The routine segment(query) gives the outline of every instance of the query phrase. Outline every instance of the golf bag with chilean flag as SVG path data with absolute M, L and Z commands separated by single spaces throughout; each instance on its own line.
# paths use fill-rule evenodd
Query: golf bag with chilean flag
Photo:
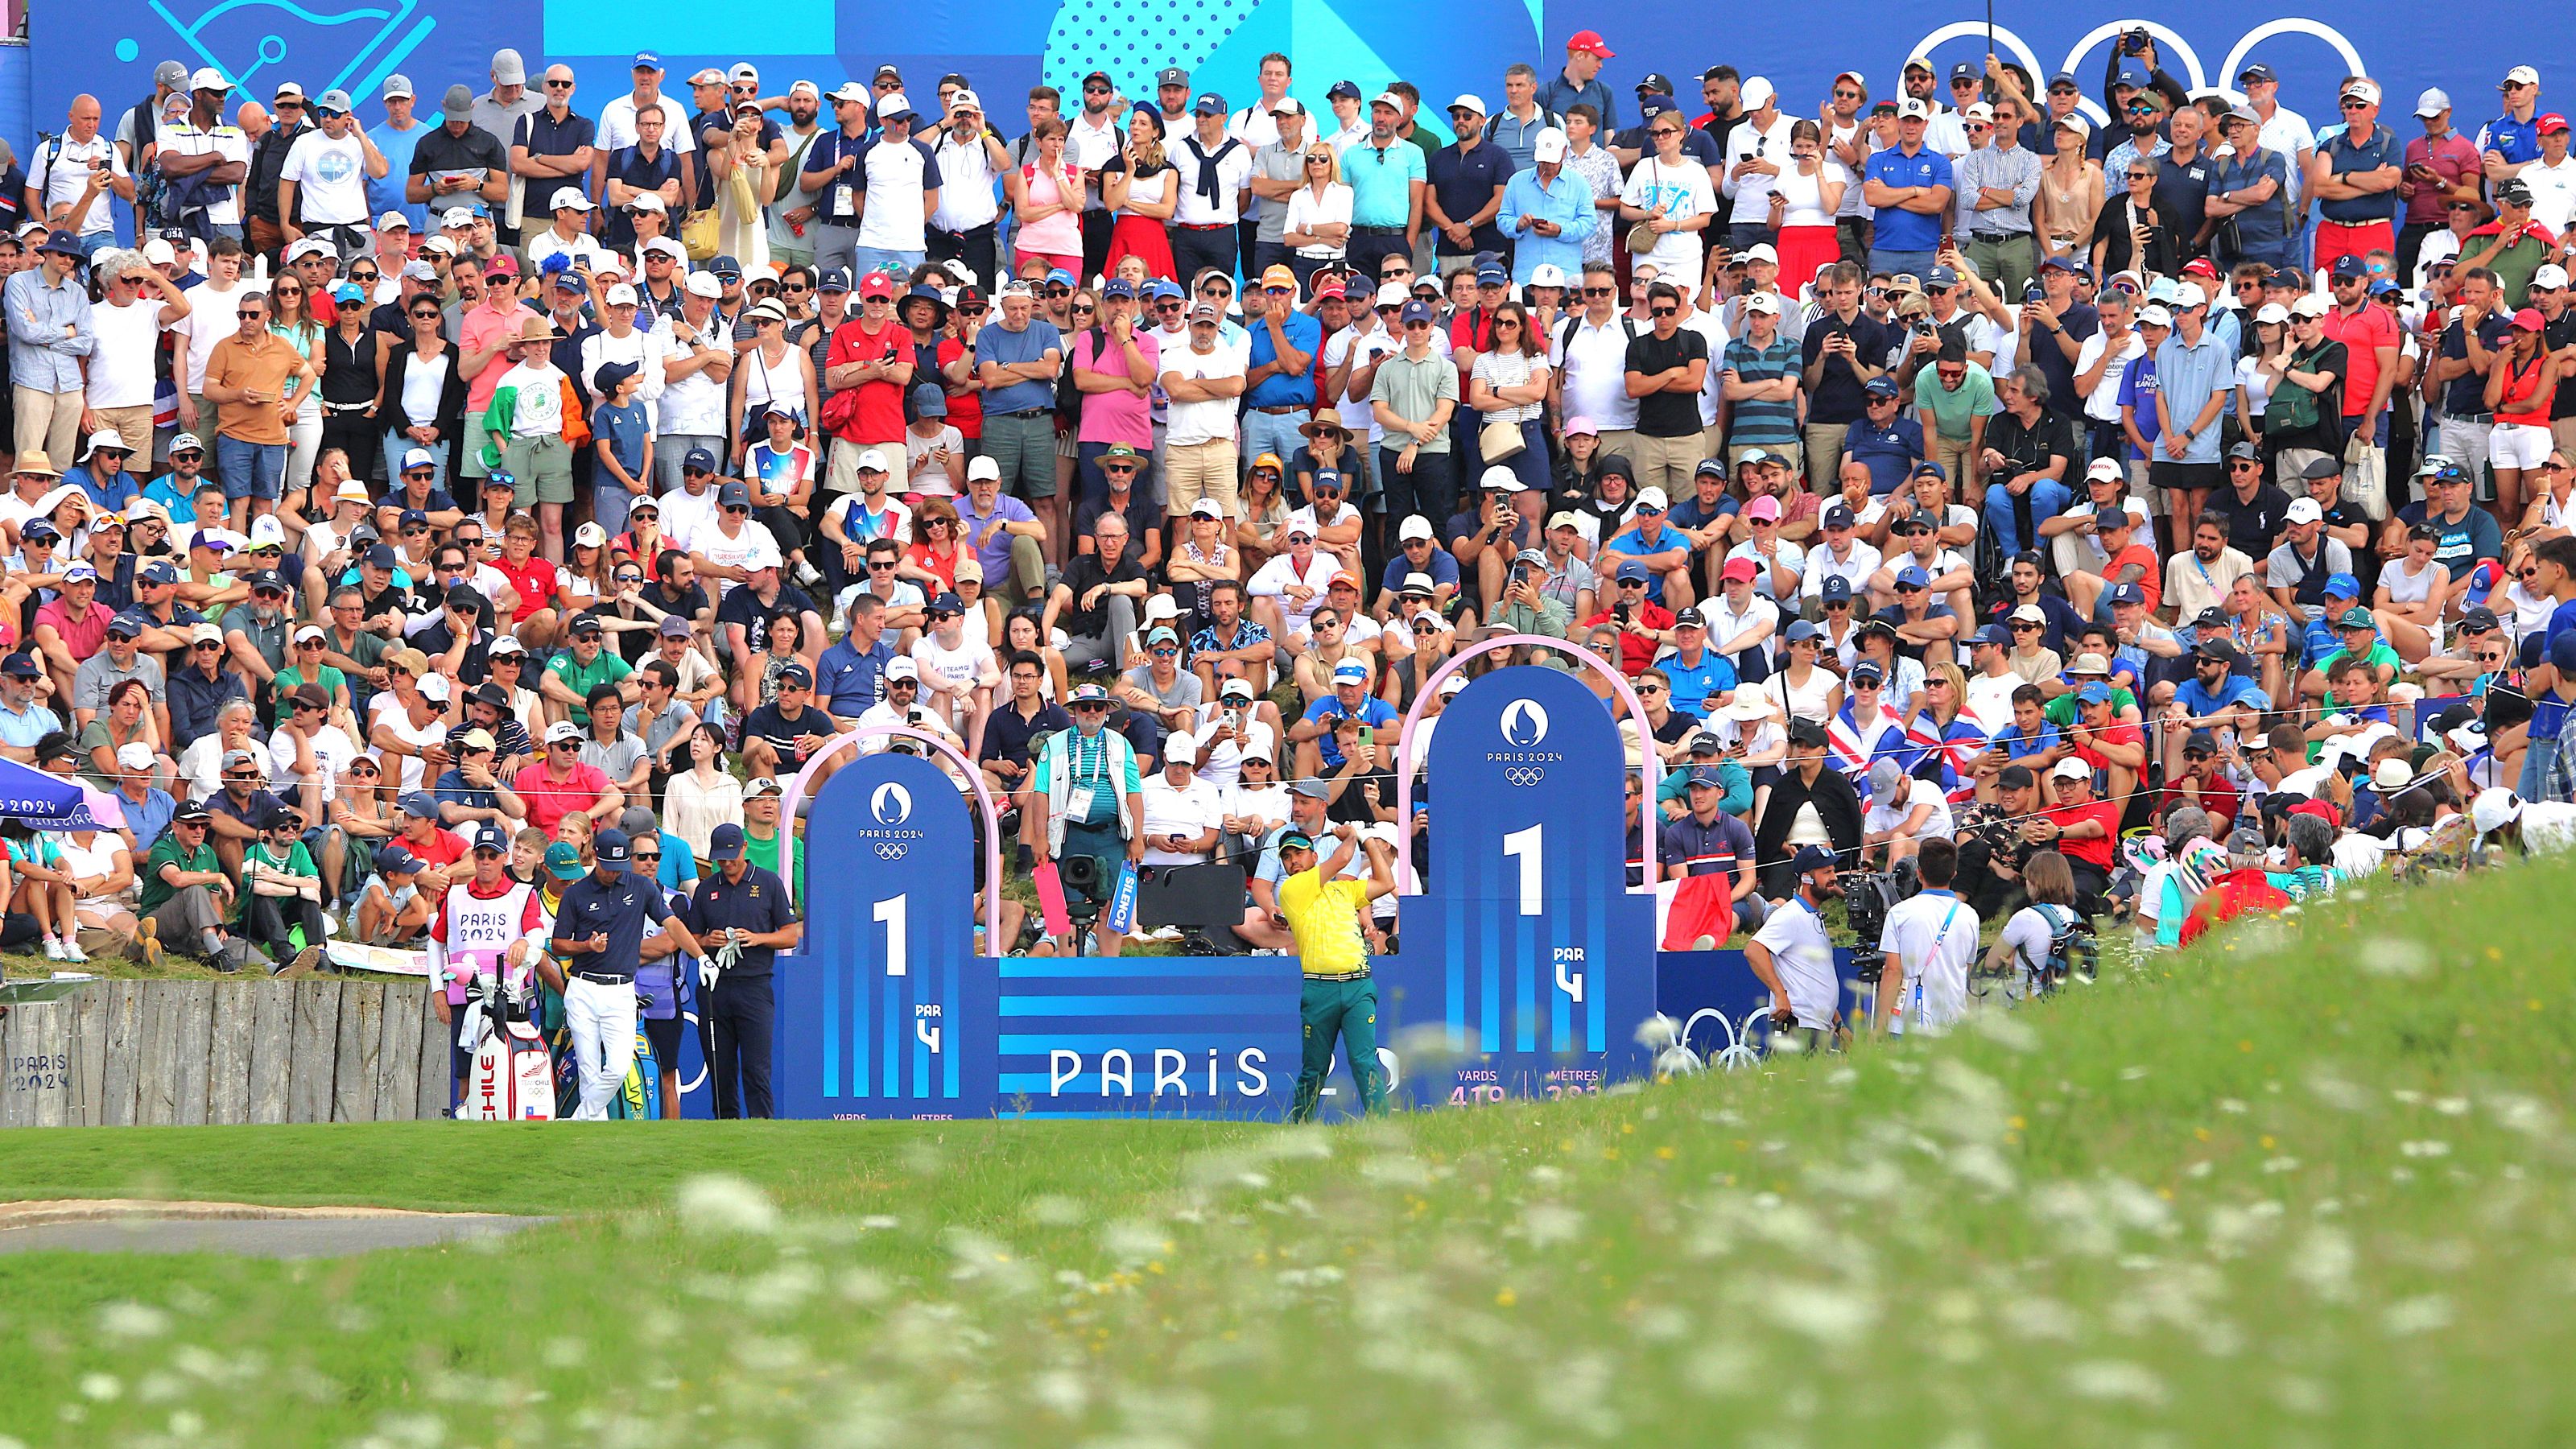
M 487 989 L 491 977 L 469 976 L 467 990 L 481 1001 L 480 1030 L 458 1116 L 468 1120 L 552 1120 L 557 1116 L 553 1060 L 535 1026 L 529 1020 L 524 1002 L 514 991 Z

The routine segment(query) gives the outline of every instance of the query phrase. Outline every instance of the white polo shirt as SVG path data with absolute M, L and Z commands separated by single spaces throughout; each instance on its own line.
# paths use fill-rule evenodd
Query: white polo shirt
M 1754 938 L 1771 952 L 1776 973 L 1794 1011 L 1797 1026 L 1828 1031 L 1836 1025 L 1839 985 L 1830 942 L 1817 912 L 1795 893 L 1772 909 Z
M 1596 327 L 1578 313 L 1570 329 L 1559 323 L 1559 336 L 1551 342 L 1550 364 L 1561 373 L 1564 417 L 1586 417 L 1601 431 L 1627 431 L 1636 428 L 1638 402 L 1626 392 L 1625 363 L 1631 336 L 1629 325 L 1615 313 L 1607 323 Z

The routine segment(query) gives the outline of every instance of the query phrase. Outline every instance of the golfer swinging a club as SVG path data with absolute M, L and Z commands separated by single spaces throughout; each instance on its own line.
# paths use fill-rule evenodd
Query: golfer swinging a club
M 1393 891 L 1390 848 L 1380 840 L 1366 843 L 1371 872 L 1366 880 L 1338 878 L 1354 851 L 1358 828 L 1347 821 L 1332 827 L 1333 851 L 1319 862 L 1313 838 L 1291 828 L 1275 844 L 1283 876 L 1277 889 L 1277 923 L 1292 932 L 1301 961 L 1302 1062 L 1290 1115 L 1292 1123 L 1311 1120 L 1339 1038 L 1360 1098 L 1363 1116 L 1381 1108 L 1385 1087 L 1376 1051 L 1377 994 L 1369 966 L 1363 923 L 1372 901 Z

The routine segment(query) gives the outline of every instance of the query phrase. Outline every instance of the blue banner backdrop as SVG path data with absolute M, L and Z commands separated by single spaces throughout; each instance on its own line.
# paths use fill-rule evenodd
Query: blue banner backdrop
M 974 955 L 970 808 L 950 778 L 919 756 L 889 751 L 858 757 L 834 774 L 815 801 L 807 822 L 809 899 L 798 903 L 806 918 L 802 949 L 778 962 L 778 1108 L 781 1116 L 930 1118 L 989 1114 L 993 1095 L 993 963 Z
M 1941 67 L 1981 58 L 1987 43 L 1982 9 L 1966 4 L 1908 19 L 1863 0 L 1830 0 L 1788 7 L 1690 7 L 1648 15 L 1538 0 L 1438 0 L 1406 7 L 1337 0 L 945 0 L 863 7 L 855 0 L 776 0 L 745 25 L 680 0 L 160 0 L 98 0 L 31 12 L 34 124 L 57 131 L 73 94 L 99 95 L 112 130 L 122 108 L 149 93 L 152 68 L 162 58 L 218 67 L 264 101 L 281 81 L 350 89 L 370 122 L 386 75 L 407 74 L 433 123 L 437 96 L 453 81 L 486 91 L 492 50 L 515 46 L 534 71 L 546 59 L 574 64 L 583 85 L 574 105 L 587 115 L 627 85 L 627 63 L 639 49 L 661 54 L 673 93 L 699 65 L 753 61 L 775 94 L 799 77 L 825 88 L 895 62 L 921 104 L 944 72 L 961 72 L 982 94 L 995 124 L 1018 135 L 1025 90 L 1043 81 L 1076 96 L 1084 72 L 1106 69 L 1130 98 L 1151 98 L 1155 72 L 1175 64 L 1239 108 L 1253 97 L 1259 56 L 1280 50 L 1296 60 L 1295 94 L 1320 115 L 1331 83 L 1350 78 L 1368 95 L 1399 77 L 1416 83 L 1433 110 L 1462 90 L 1500 106 L 1503 68 L 1522 60 L 1554 75 L 1567 33 L 1593 26 L 1618 54 L 1603 71 L 1631 125 L 1634 82 L 1650 70 L 1669 74 L 1695 112 L 1697 71 L 1721 61 L 1774 81 L 1790 114 L 1814 115 L 1838 70 L 1860 71 L 1875 96 L 1893 93 L 1906 57 L 1926 53 Z M 2350 70 L 2374 75 L 2387 91 L 2386 116 L 2402 132 L 2421 88 L 2447 88 L 2469 133 L 2497 110 L 2494 85 L 2516 63 L 2539 68 L 2545 110 L 2576 64 L 2576 33 L 2497 0 L 2445 11 L 2436 45 L 2421 13 L 2386 0 L 2358 0 L 2319 14 L 2185 0 L 2146 12 L 2174 75 L 2193 87 L 2226 88 L 2249 59 L 2268 61 L 2285 77 L 2281 100 L 2319 126 L 2333 121 L 2336 82 Z M 2068 68 L 2097 94 L 2106 50 L 2134 12 L 2007 3 L 1995 8 L 1995 50 L 2041 77 Z

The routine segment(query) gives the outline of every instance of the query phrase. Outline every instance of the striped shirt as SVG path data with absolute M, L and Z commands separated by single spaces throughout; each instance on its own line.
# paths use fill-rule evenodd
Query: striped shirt
M 1795 444 L 1799 437 L 1798 403 L 1793 399 L 1740 400 L 1731 404 L 1733 423 L 1728 440 L 1735 447 Z M 1801 368 L 1801 348 L 1784 335 L 1776 334 L 1767 347 L 1756 346 L 1748 336 L 1728 341 L 1723 353 L 1723 369 L 1745 383 L 1769 382 L 1799 375 Z

